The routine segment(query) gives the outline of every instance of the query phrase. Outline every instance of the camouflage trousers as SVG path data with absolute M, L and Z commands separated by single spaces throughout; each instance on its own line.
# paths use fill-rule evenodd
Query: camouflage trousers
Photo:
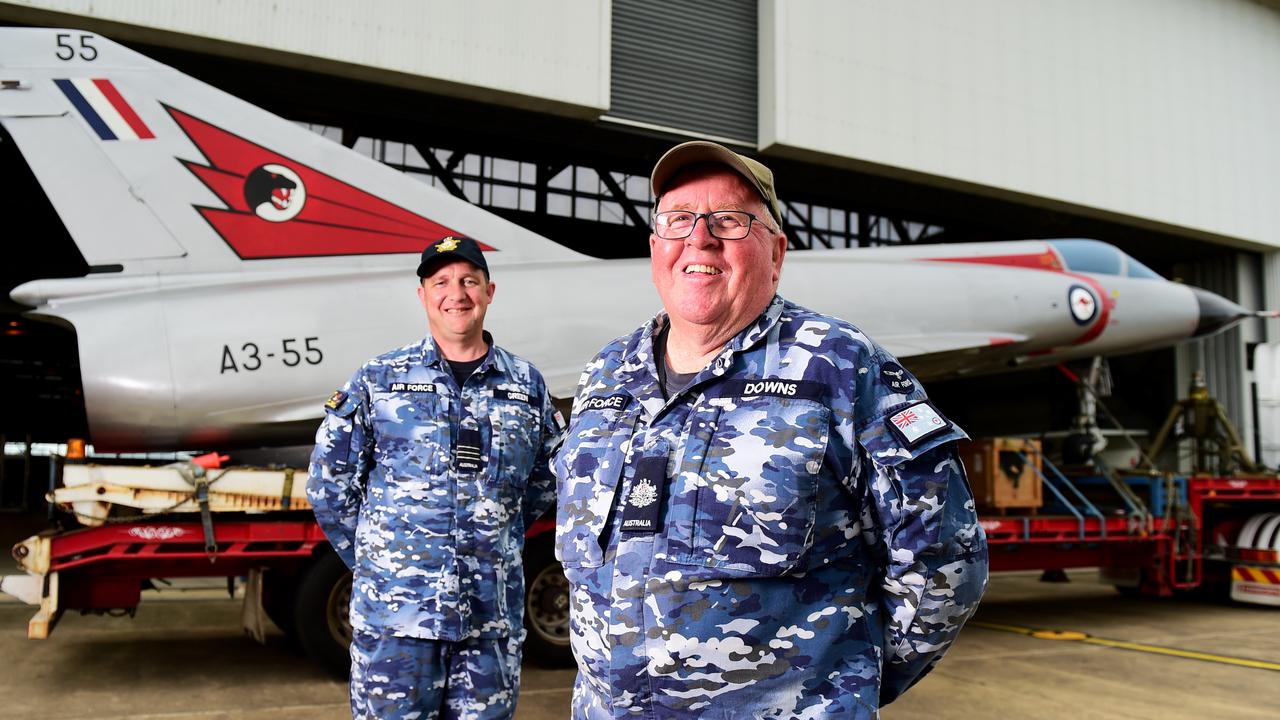
M 353 719 L 401 720 L 504 720 L 513 717 L 519 691 L 521 648 L 524 630 L 517 636 L 502 638 L 486 638 L 452 642 L 374 634 L 358 630 L 352 634 L 350 692 Z
M 788 720 L 879 720 L 879 710 L 862 702 L 853 691 L 838 694 L 834 699 L 820 698 L 806 692 L 802 685 L 805 680 L 813 681 L 806 673 L 794 673 L 796 690 L 790 697 L 770 699 L 754 698 L 750 700 L 736 699 L 718 700 L 709 707 L 691 711 L 678 706 L 687 704 L 687 699 L 707 696 L 686 692 L 673 699 L 671 704 L 635 705 L 628 708 L 629 712 L 617 714 L 608 696 L 578 674 L 573 688 L 570 715 L 571 720 L 615 720 L 619 715 L 651 720 L 772 720 L 784 718 Z

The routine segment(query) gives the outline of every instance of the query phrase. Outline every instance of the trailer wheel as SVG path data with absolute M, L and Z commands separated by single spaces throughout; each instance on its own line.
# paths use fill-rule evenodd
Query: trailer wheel
M 326 550 L 316 558 L 302 574 L 297 588 L 293 612 L 296 639 L 309 657 L 334 675 L 345 678 L 350 672 L 349 648 L 352 632 L 349 620 L 349 609 L 353 576 L 342 560 L 332 550 Z
M 524 559 L 526 589 L 524 622 L 527 633 L 524 648 L 525 657 L 544 667 L 570 667 L 574 665 L 569 636 L 569 587 L 562 568 L 554 556 L 552 533 L 547 533 L 527 541 Z

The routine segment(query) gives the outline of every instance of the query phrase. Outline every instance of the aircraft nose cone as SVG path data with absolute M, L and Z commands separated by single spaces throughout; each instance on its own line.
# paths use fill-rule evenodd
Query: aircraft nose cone
M 1196 298 L 1199 308 L 1199 320 L 1192 337 L 1203 337 L 1228 328 L 1245 318 L 1254 316 L 1254 313 L 1235 303 L 1215 293 L 1196 287 L 1188 286 Z

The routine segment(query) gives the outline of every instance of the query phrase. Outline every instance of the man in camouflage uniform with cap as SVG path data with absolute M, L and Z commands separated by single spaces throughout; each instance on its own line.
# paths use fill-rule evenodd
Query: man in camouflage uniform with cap
M 967 436 L 930 403 L 919 383 L 882 348 L 847 322 L 797 306 L 775 294 L 786 245 L 769 169 L 710 142 L 677 145 L 657 163 L 650 182 L 658 200 L 650 242 L 652 276 L 666 312 L 607 346 L 588 364 L 578 387 L 566 442 L 554 461 L 558 482 L 557 551 L 571 586 L 571 642 L 579 668 L 572 703 L 574 718 L 871 718 L 933 667 L 976 607 L 987 579 L 986 543 L 954 444 Z
M 511 718 L 518 696 L 524 595 L 522 555 L 525 528 L 554 502 L 554 487 L 547 461 L 560 427 L 541 374 L 526 361 L 495 345 L 482 324 L 495 287 L 478 244 L 468 238 L 448 238 L 425 249 L 419 269 L 418 296 L 428 316 L 429 332 L 424 340 L 369 360 L 329 402 L 313 454 L 307 491 L 318 521 L 337 553 L 354 572 L 350 616 L 353 632 L 350 692 L 353 718 Z

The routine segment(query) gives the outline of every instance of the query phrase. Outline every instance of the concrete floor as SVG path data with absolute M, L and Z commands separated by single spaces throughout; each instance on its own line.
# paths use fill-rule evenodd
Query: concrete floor
M 278 634 L 261 647 L 239 633 L 237 603 L 206 589 L 146 597 L 135 619 L 65 616 L 49 641 L 26 641 L 25 629 L 30 607 L 0 600 L 0 655 L 6 668 L 0 676 L 0 718 L 205 718 L 347 718 L 346 687 L 310 665 Z M 1039 639 L 974 625 L 967 628 L 939 669 L 883 713 L 886 720 L 972 718 L 1274 718 L 1280 716 L 1280 672 L 1057 640 Z M 997 575 L 976 619 L 978 623 L 1082 631 L 1097 637 L 1280 663 L 1280 610 L 1210 602 L 1126 600 L 1082 570 L 1067 584 L 1039 584 L 1036 574 Z M 565 719 L 573 671 L 526 667 L 517 719 Z

